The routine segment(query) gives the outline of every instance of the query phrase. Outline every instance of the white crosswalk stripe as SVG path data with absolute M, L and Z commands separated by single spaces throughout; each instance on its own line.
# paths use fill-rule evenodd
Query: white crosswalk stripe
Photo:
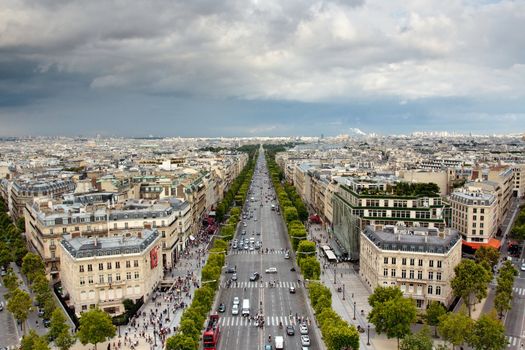
M 275 287 L 271 287 L 269 286 L 269 282 L 263 282 L 262 285 L 260 281 L 255 282 L 247 281 L 246 281 L 237 281 L 237 285 L 233 281 L 230 287 L 231 288 L 284 288 L 288 289 L 292 287 L 298 288 L 298 282 L 282 281 L 276 281 L 276 285 Z M 227 288 L 225 283 L 223 283 L 222 286 L 223 288 Z
M 515 346 L 517 345 L 518 339 L 517 337 L 509 336 L 507 336 L 508 342 L 508 347 Z
M 516 288 L 513 288 L 514 293 L 518 294 L 520 296 L 525 296 L 525 288 L 520 288 L 514 287 Z

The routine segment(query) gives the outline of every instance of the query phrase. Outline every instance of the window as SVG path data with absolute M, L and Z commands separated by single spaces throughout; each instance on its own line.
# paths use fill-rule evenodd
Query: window
M 410 274 L 409 277 L 410 279 L 414 279 L 414 270 L 410 270 Z
M 388 275 L 388 269 L 386 268 L 384 268 L 384 277 L 387 277 Z
M 433 280 L 433 272 L 429 272 L 428 274 L 428 278 L 429 280 Z
M 394 256 L 392 259 L 391 257 L 391 262 L 392 264 L 396 264 L 396 259 Z
M 99 263 L 99 270 L 103 270 L 103 263 Z
M 125 225 L 125 229 L 128 229 L 128 224 L 126 221 Z
M 436 295 L 441 295 L 441 287 L 440 286 L 436 286 Z
M 120 262 L 118 261 L 116 262 L 115 263 L 115 267 L 116 269 L 120 269 Z
M 384 264 L 388 264 L 388 257 L 384 257 Z
M 138 260 L 134 260 L 134 267 L 139 267 L 139 261 Z
M 131 279 L 131 272 L 127 272 L 126 275 L 126 279 L 129 280 Z
M 473 213 L 477 213 L 477 208 L 473 208 Z
M 442 268 L 442 261 L 438 260 L 437 263 L 437 268 Z
M 410 260 L 410 265 L 413 266 L 414 266 L 415 262 L 415 260 L 416 259 L 412 258 Z
M 62 233 L 67 233 L 67 228 L 65 227 L 62 228 Z
M 139 272 L 137 271 L 135 271 L 134 276 L 135 279 L 139 279 Z
M 441 276 L 441 272 L 437 272 L 436 275 L 436 280 L 440 281 L 442 279 Z
M 113 227 L 114 225 L 114 229 L 117 229 L 118 228 L 117 223 L 114 223 Z
M 79 268 L 79 272 L 84 272 L 84 265 L 80 265 Z
M 116 277 L 115 275 L 116 279 L 116 281 L 120 281 L 121 279 L 120 273 L 116 273 Z
M 484 214 L 484 208 L 481 208 L 480 211 L 481 214 Z
M 112 283 L 112 274 L 108 274 L 107 279 L 108 277 L 108 283 Z
M 99 275 L 99 283 L 103 284 L 104 282 L 104 275 Z
M 422 267 L 423 265 L 423 261 L 424 260 L 420 259 L 418 261 L 418 266 Z
M 434 260 L 429 260 L 429 267 L 434 267 Z
M 396 277 L 396 269 L 391 269 L 391 277 Z
M 418 299 L 416 299 L 416 304 L 417 308 L 422 308 L 423 306 L 423 302 L 425 301 Z
M 402 265 L 406 265 L 406 260 L 407 262 L 406 258 L 402 258 Z
M 126 268 L 130 268 L 131 266 L 131 265 L 130 261 L 126 261 Z
M 93 265 L 89 264 L 87 265 L 88 271 L 89 272 L 93 271 L 92 266 Z
M 85 285 L 85 281 L 84 277 L 80 277 L 80 283 L 81 287 L 83 285 Z
M 433 287 L 432 285 L 428 285 L 428 291 L 427 289 L 428 294 L 433 294 Z
M 91 275 L 89 276 L 88 277 L 88 284 L 93 284 L 93 276 Z
M 475 215 L 473 215 L 473 221 L 476 221 L 477 220 L 477 216 Z
M 406 279 L 406 270 L 402 270 L 402 275 L 400 276 L 404 279 Z
M 483 221 L 484 220 L 484 216 L 480 216 L 480 220 Z
M 418 279 L 421 280 L 422 278 L 423 272 L 422 271 L 418 271 Z
M 109 262 L 107 264 L 107 269 L 110 270 L 112 269 L 112 264 L 113 263 Z

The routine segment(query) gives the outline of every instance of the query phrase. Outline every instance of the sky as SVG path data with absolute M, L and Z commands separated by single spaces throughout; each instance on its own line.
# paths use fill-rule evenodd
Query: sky
M 415 131 L 450 131 L 488 134 L 525 132 L 525 1 L 447 0 L 338 0 L 331 1 L 298 0 L 190 0 L 135 0 L 2 0 L 0 4 L 0 136 L 96 136 L 306 136 L 347 134 L 355 127 L 367 133 L 406 134 Z

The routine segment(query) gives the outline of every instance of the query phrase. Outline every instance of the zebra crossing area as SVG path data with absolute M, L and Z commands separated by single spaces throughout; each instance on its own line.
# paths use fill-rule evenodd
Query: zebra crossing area
M 264 253 L 258 250 L 252 250 L 254 251 L 246 250 L 241 250 L 231 249 L 230 252 L 230 254 L 235 255 L 244 255 L 242 254 L 251 255 L 260 255 L 258 254 L 270 255 L 274 254 L 275 255 L 283 255 L 287 252 L 285 251 L 279 250 L 268 252 L 264 252 Z
M 508 344 L 507 348 L 514 347 L 517 349 L 520 344 L 520 337 L 508 336 L 507 335 Z
M 521 297 L 524 297 L 525 295 L 525 288 L 520 288 L 514 287 L 513 289 L 514 293 Z
M 229 288 L 231 289 L 234 288 L 269 288 L 269 282 L 247 282 L 243 281 L 239 282 L 240 281 L 234 282 L 236 281 L 232 282 Z M 296 282 L 290 282 L 276 281 L 276 282 L 275 286 L 270 288 L 287 288 L 293 287 L 297 289 L 299 288 L 299 284 Z M 220 284 L 222 288 L 228 288 L 225 281 L 225 283 Z
M 255 326 L 255 321 L 250 319 L 249 317 L 230 316 L 226 316 L 219 319 L 219 325 L 225 327 L 240 327 Z M 280 321 L 284 327 L 291 325 L 295 326 L 300 324 L 301 322 L 294 317 L 284 316 L 265 316 L 265 326 L 279 326 Z

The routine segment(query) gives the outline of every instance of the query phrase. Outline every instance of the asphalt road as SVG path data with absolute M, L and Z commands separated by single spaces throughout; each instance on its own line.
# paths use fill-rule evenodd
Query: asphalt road
M 511 309 L 506 316 L 505 321 L 506 334 L 509 341 L 509 349 L 522 349 L 521 345 L 525 346 L 525 271 L 520 271 L 521 264 L 525 262 L 525 250 L 519 260 L 515 258 L 512 262 L 516 263 L 519 274 L 516 278 L 513 288 L 512 303 Z
M 18 340 L 19 334 L 16 323 L 11 313 L 7 310 L 6 305 L 6 301 L 4 295 L 8 290 L 3 286 L 3 283 L 0 283 L 0 302 L 3 306 L 3 310 L 0 313 L 0 347 L 9 347 L 17 345 L 19 342 Z
M 252 219 L 243 220 L 246 224 L 240 223 L 236 238 L 252 238 L 262 241 L 262 250 L 245 250 L 231 249 L 227 259 L 228 266 L 236 267 L 238 280 L 228 288 L 222 284 L 218 296 L 218 303 L 225 303 L 226 311 L 220 314 L 221 336 L 219 343 L 219 349 L 263 349 L 268 342 L 268 335 L 272 337 L 271 345 L 275 350 L 275 337 L 281 334 L 284 338 L 285 349 L 302 349 L 298 324 L 295 315 L 307 317 L 307 301 L 304 289 L 298 281 L 302 277 L 296 272 L 292 272 L 293 258 L 285 259 L 285 251 L 290 248 L 284 229 L 284 223 L 281 215 L 271 209 L 272 204 L 277 205 L 277 201 L 272 199 L 275 193 L 267 171 L 264 155 L 260 153 L 244 212 L 254 215 Z M 263 314 L 265 322 L 264 328 L 256 327 L 253 321 L 240 315 L 232 315 L 233 297 L 238 297 L 242 307 L 243 299 L 250 299 L 250 315 Z M 309 325 L 310 349 L 319 349 L 318 340 Z M 255 271 L 261 273 L 261 279 L 256 282 L 250 282 L 249 277 Z M 286 336 L 286 325 L 293 325 L 296 333 L 292 336 Z M 266 268 L 275 267 L 278 273 L 265 273 Z M 230 279 L 232 275 L 224 272 L 223 281 Z M 296 288 L 296 293 L 292 295 L 288 289 L 292 286 Z M 276 287 L 270 287 L 268 283 L 276 281 Z M 247 231 L 245 235 L 241 234 L 243 230 Z M 280 321 L 284 327 L 279 326 Z

